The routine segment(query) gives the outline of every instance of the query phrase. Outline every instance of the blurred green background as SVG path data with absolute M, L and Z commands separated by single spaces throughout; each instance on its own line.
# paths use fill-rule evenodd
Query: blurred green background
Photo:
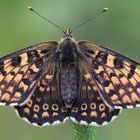
M 126 55 L 135 60 L 140 62 L 140 1 L 138 0 L 97 0 L 58 0 L 60 1 L 52 0 L 0 0 L 0 57 L 14 51 L 39 42 L 50 40 L 60 40 L 62 33 L 57 31 L 57 29 L 51 25 L 47 23 L 37 16 L 27 10 L 27 5 L 32 5 L 36 9 L 43 15 L 47 17 L 57 24 L 63 28 L 68 27 L 72 27 L 76 25 L 80 22 L 91 16 L 96 14 L 100 10 L 105 7 L 109 7 L 109 11 L 96 19 L 96 21 L 88 23 L 77 30 L 74 34 L 75 40 L 86 39 L 104 45 L 121 53 Z M 60 140 L 64 139 L 68 140 L 72 140 L 72 136 L 71 121 L 67 121 L 65 124 L 51 127 L 46 127 L 40 128 L 29 125 L 17 117 L 14 112 L 13 108 L 7 107 L 0 107 L 0 140 Z M 138 109 L 124 110 L 123 112 L 114 122 L 107 126 L 96 128 L 98 137 L 98 140 L 140 140 L 140 108 L 136 108 Z

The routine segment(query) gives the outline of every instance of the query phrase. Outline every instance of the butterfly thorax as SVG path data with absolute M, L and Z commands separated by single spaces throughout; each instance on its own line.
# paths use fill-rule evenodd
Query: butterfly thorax
M 76 44 L 70 39 L 72 38 L 65 38 L 63 42 L 61 43 L 60 48 L 61 49 L 60 54 L 60 83 L 60 87 L 62 98 L 64 101 L 67 107 L 71 107 L 77 95 L 77 66 L 76 49 Z
M 76 60 L 75 49 L 75 44 L 73 44 L 73 43 L 69 38 L 65 40 L 64 40 L 61 46 L 61 55 L 60 53 L 61 65 L 63 67 L 73 67 L 73 65 L 74 65 Z

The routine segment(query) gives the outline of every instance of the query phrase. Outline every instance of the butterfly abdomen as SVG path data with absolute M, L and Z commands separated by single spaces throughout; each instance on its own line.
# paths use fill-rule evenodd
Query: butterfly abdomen
M 61 83 L 60 81 L 61 91 L 62 99 L 63 99 L 66 105 L 66 107 L 70 108 L 75 100 L 75 99 L 77 95 L 77 74 L 75 69 L 73 68 L 74 69 L 69 69 L 65 70 L 67 69 L 62 69 L 61 72 Z

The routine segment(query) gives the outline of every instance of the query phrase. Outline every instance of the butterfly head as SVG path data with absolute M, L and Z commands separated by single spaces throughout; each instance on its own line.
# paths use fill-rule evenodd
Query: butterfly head
M 63 31 L 63 35 L 61 39 L 61 42 L 69 41 L 71 41 L 69 40 L 74 41 L 74 39 L 72 35 L 73 30 L 70 28 L 65 28 Z
M 70 28 L 65 28 L 63 32 L 64 32 L 63 37 L 66 38 L 72 38 L 72 29 Z
M 71 32 L 72 34 L 72 29 L 70 28 L 65 28 L 63 32 L 64 32 L 64 36 L 67 37 L 72 37 Z

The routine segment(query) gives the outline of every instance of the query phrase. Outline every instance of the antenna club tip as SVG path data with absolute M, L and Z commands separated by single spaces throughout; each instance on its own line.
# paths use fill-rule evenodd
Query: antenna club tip
M 33 8 L 30 6 L 28 6 L 28 9 L 31 11 L 33 11 Z
M 106 12 L 108 9 L 108 7 L 107 7 L 103 9 L 103 12 Z

